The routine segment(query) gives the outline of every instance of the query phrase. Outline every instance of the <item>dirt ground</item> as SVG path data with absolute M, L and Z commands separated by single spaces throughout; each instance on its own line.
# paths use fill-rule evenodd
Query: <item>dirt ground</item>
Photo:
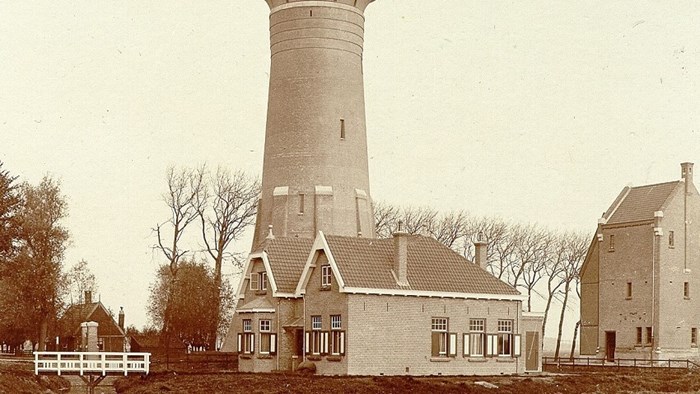
M 63 378 L 56 376 L 42 376 L 38 377 L 34 375 L 32 360 L 18 359 L 0 359 L 0 394 L 18 394 L 49 393 L 66 393 L 71 385 Z
M 157 372 L 144 377 L 136 376 L 115 379 L 114 387 L 102 386 L 97 392 L 114 392 L 126 394 L 169 393 L 204 393 L 208 394 L 225 393 L 352 393 L 448 393 L 534 393 L 538 394 L 571 393 L 647 393 L 676 392 L 687 393 L 700 391 L 700 371 L 676 370 L 648 370 L 637 369 L 628 371 L 548 372 L 538 376 L 450 377 L 332 377 L 277 373 L 257 374 L 226 372 Z M 34 376 L 31 361 L 0 360 L 0 394 L 58 393 L 81 392 L 79 387 L 69 388 L 70 381 L 58 376 Z
M 143 378 L 135 377 L 119 379 L 115 384 L 116 392 L 125 394 L 170 393 L 361 393 L 533 393 L 541 394 L 556 393 L 620 393 L 697 392 L 700 388 L 700 372 L 678 371 L 652 371 L 591 373 L 545 374 L 539 376 L 519 377 L 506 376 L 488 377 L 327 377 L 277 373 L 263 374 L 230 373 L 226 374 L 185 374 L 167 373 L 153 374 Z M 498 387 L 485 387 L 479 381 Z

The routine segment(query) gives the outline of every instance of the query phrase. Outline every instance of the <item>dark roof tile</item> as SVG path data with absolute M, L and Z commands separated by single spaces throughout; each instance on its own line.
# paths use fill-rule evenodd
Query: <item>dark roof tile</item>
M 520 293 L 509 285 L 501 281 L 444 245 L 431 238 L 420 236 L 410 236 L 408 244 L 408 281 L 410 290 L 425 291 L 482 294 L 519 295 Z M 407 289 L 398 285 L 392 273 L 394 246 L 394 239 L 373 239 L 354 237 L 326 236 L 333 257 L 339 269 L 346 286 L 351 287 L 379 289 Z
M 680 182 L 681 181 L 674 181 L 663 183 L 629 188 L 629 192 L 621 198 L 622 200 L 617 207 L 613 206 L 606 215 L 608 219 L 607 224 L 632 222 L 646 220 L 650 220 L 654 218 L 654 212 L 660 210 L 664 204 Z

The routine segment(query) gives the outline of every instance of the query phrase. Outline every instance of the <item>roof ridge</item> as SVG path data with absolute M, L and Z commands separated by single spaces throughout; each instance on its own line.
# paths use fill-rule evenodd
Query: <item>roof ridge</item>
M 629 187 L 632 189 L 638 189 L 647 187 L 651 187 L 665 185 L 683 182 L 680 180 L 677 180 L 673 181 L 663 182 L 657 183 L 644 185 L 634 186 Z

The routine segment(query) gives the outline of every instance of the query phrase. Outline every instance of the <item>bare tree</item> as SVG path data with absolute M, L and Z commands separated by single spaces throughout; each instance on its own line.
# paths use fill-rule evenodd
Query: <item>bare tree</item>
M 563 329 L 563 324 L 572 282 L 574 281 L 579 274 L 582 264 L 586 254 L 588 245 L 586 236 L 579 233 L 571 233 L 566 235 L 566 248 L 564 264 L 559 276 L 564 285 L 563 294 L 562 308 L 560 316 L 555 353 L 555 358 L 559 359 L 560 348 Z
M 459 240 L 464 238 L 468 230 L 469 216 L 466 212 L 462 210 L 451 211 L 446 214 L 438 216 L 436 220 L 428 223 L 429 228 L 427 228 L 429 235 L 438 241 L 451 248 L 455 249 L 459 247 Z
M 197 198 L 202 192 L 204 185 L 204 175 L 206 170 L 204 166 L 197 169 L 186 169 L 176 170 L 173 166 L 167 169 L 166 176 L 168 192 L 163 195 L 164 201 L 170 210 L 170 218 L 163 223 L 157 225 L 155 229 L 157 236 L 157 244 L 155 248 L 161 251 L 168 261 L 169 280 L 173 282 L 168 289 L 167 300 L 163 315 L 163 323 L 161 337 L 161 342 L 168 346 L 170 342 L 172 298 L 180 260 L 188 251 L 180 248 L 180 242 L 186 228 L 199 217 L 200 209 L 199 205 L 201 201 Z M 165 234 L 170 231 L 170 236 Z
M 547 231 L 539 228 L 533 225 L 528 227 L 526 232 L 521 234 L 518 238 L 516 253 L 520 268 L 520 283 L 514 283 L 526 289 L 528 298 L 527 305 L 528 312 L 532 311 L 532 292 L 543 276 L 553 236 Z
M 400 210 L 398 207 L 382 202 L 376 202 L 373 204 L 373 208 L 375 223 L 375 232 L 378 238 L 389 238 L 396 229 L 400 214 Z
M 96 293 L 98 289 L 95 276 L 90 270 L 87 262 L 83 259 L 71 268 L 66 275 L 67 287 L 68 294 L 71 299 L 71 303 L 81 300 L 86 291 Z
M 572 345 L 570 353 L 570 359 L 573 359 L 577 343 L 578 330 L 579 330 L 581 323 L 580 318 L 575 325 L 572 342 Z M 581 270 L 582 266 L 581 266 L 578 273 L 575 278 L 575 292 L 580 304 L 581 296 Z M 585 254 L 584 257 L 585 260 Z
M 542 326 L 542 338 L 545 337 L 546 326 L 552 302 L 561 287 L 564 283 L 560 278 L 564 267 L 567 254 L 567 240 L 563 235 L 559 234 L 551 246 L 550 256 L 546 261 L 544 269 L 545 273 L 544 274 L 547 278 L 547 295 Z
M 206 251 L 214 261 L 214 282 L 212 304 L 208 306 L 214 311 L 219 311 L 221 304 L 222 267 L 224 260 L 232 261 L 240 268 L 243 261 L 228 250 L 231 243 L 239 239 L 246 229 L 253 225 L 256 217 L 258 197 L 260 192 L 260 184 L 258 180 L 250 177 L 240 170 L 233 173 L 219 167 L 215 175 L 208 178 L 208 187 L 203 187 L 197 197 L 202 236 Z M 221 316 L 216 312 L 210 322 L 211 326 L 208 338 L 212 341 L 216 341 Z

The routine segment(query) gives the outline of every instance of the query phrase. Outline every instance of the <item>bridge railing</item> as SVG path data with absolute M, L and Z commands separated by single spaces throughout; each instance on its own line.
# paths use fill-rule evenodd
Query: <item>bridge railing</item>
M 130 353 L 108 352 L 47 352 L 34 352 L 35 374 L 45 373 L 70 374 L 77 374 L 81 375 L 98 373 L 103 375 L 118 373 L 126 376 L 130 373 L 145 374 L 149 374 L 150 358 L 150 353 Z

